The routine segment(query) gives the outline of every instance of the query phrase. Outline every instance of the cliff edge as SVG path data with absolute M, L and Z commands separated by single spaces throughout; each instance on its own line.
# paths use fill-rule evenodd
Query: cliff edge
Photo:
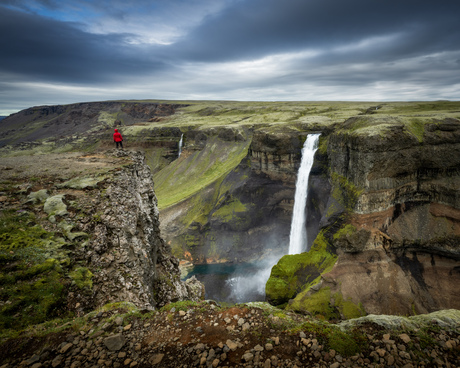
M 89 155 L 74 153 L 54 155 L 12 157 L 3 159 L 0 195 L 1 217 L 0 233 L 1 301 L 1 327 L 17 329 L 55 317 L 78 316 L 108 303 L 129 301 L 142 310 L 152 310 L 169 302 L 187 299 L 198 300 L 204 296 L 203 286 L 195 280 L 180 282 L 179 262 L 171 253 L 160 234 L 157 203 L 150 169 L 144 162 L 143 153 L 113 150 Z

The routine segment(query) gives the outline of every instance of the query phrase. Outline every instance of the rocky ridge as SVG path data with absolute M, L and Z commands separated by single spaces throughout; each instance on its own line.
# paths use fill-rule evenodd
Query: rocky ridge
M 4 119 L 0 128 L 0 147 L 7 145 L 13 145 L 17 149 L 28 144 L 42 140 L 52 140 L 60 145 L 68 143 L 73 144 L 93 144 L 101 139 L 104 134 L 110 133 L 112 128 L 122 125 L 129 126 L 141 122 L 156 122 L 174 113 L 177 108 L 187 106 L 183 104 L 171 104 L 122 101 L 104 101 L 96 102 L 49 106 L 40 106 L 32 107 L 11 115 Z

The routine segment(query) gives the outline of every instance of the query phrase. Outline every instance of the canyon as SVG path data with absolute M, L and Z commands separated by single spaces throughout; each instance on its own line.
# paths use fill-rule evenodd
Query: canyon
M 275 260 L 265 287 L 266 300 L 285 309 L 331 320 L 354 318 L 371 314 L 415 315 L 445 309 L 460 309 L 460 299 L 453 285 L 460 280 L 459 254 L 460 103 L 447 101 L 400 103 L 265 103 L 177 101 L 110 101 L 28 109 L 5 118 L 0 124 L 1 154 L 5 162 L 27 156 L 39 158 L 53 154 L 86 151 L 89 156 L 111 154 L 126 160 L 126 168 L 115 169 L 99 190 L 115 204 L 97 216 L 96 225 L 90 227 L 81 220 L 73 225 L 77 230 L 88 234 L 97 255 L 77 258 L 93 276 L 94 286 L 85 298 L 72 300 L 81 309 L 116 300 L 134 299 L 140 308 L 150 308 L 201 293 L 199 284 L 188 288 L 177 276 L 179 261 L 193 265 L 254 263 Z M 321 133 L 310 174 L 306 207 L 307 245 L 311 251 L 288 256 L 289 237 L 296 181 L 304 141 L 312 133 Z M 115 282 L 111 296 L 102 302 L 98 285 L 110 279 L 119 280 L 134 272 L 141 285 L 164 285 L 159 288 L 121 288 Z M 166 275 L 174 268 L 174 278 L 146 282 L 144 272 L 157 263 L 154 273 Z M 115 127 L 121 131 L 127 153 L 113 151 L 112 132 Z M 43 173 L 23 179 L 30 187 L 23 196 L 39 192 Z M 127 244 L 157 244 L 155 250 L 134 250 L 135 257 L 126 250 Z M 5 196 L 11 192 L 11 183 L 19 178 L 2 177 Z M 84 174 L 83 170 L 59 181 L 59 185 Z M 54 188 L 53 196 L 68 195 Z M 131 196 L 139 203 L 134 211 Z M 106 186 L 116 182 L 116 190 Z M 161 293 L 162 288 L 177 291 Z M 129 265 L 125 272 L 120 264 Z M 120 238 L 120 228 L 126 229 Z

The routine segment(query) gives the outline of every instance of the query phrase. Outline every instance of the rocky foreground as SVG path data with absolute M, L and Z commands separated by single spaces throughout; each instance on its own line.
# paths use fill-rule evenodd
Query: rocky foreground
M 58 326 L 51 323 L 36 327 L 23 335 L 3 342 L 0 349 L 1 368 L 20 367 L 195 367 L 380 367 L 460 367 L 460 312 L 454 309 L 410 318 L 383 316 L 370 316 L 337 324 L 330 324 L 292 313 L 286 314 L 263 303 L 252 303 L 223 308 L 212 302 L 179 302 L 165 307 L 158 311 L 139 311 L 129 304 L 119 303 Z

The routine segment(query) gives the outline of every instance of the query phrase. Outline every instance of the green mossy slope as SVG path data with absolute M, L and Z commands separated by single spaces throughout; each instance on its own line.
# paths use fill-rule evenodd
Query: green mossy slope
M 238 165 L 247 154 L 250 142 L 250 140 L 239 142 L 231 142 L 223 141 L 216 137 L 211 137 L 203 150 L 194 152 L 189 157 L 182 156 L 154 175 L 155 189 L 158 200 L 158 205 L 161 210 L 181 201 L 204 189 L 217 180 L 224 177 Z
M 45 230 L 37 224 L 34 215 L 28 212 L 18 212 L 11 209 L 1 212 L 0 220 L 0 329 L 20 329 L 32 324 L 40 323 L 46 320 L 63 314 L 62 304 L 65 300 L 65 292 L 68 282 L 65 277 L 65 268 L 67 261 L 64 252 L 59 250 L 64 242 Z
M 324 235 L 324 231 L 319 233 L 309 252 L 293 255 L 284 255 L 272 269 L 270 277 L 267 282 L 266 287 L 266 296 L 269 302 L 274 305 L 281 305 L 286 303 L 301 291 L 304 292 L 308 291 L 310 287 L 318 282 L 321 274 L 329 271 L 338 259 Z

